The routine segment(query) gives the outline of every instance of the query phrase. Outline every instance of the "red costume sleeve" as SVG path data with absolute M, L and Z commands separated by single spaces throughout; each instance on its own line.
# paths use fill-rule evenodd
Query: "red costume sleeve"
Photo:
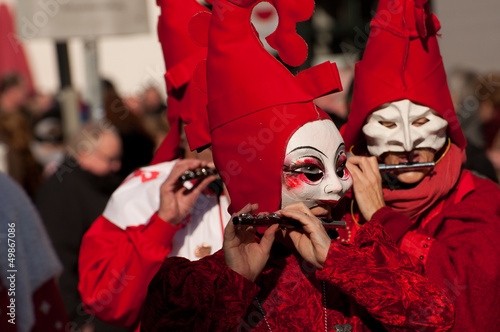
M 112 223 L 102 216 L 97 219 L 85 235 L 82 242 L 79 259 L 79 270 L 80 276 L 79 289 L 86 310 L 105 321 L 116 325 L 129 326 L 137 326 L 140 318 L 142 305 L 146 297 L 147 286 L 171 250 L 172 240 L 179 227 L 163 222 L 155 213 L 147 224 L 134 227 L 129 227 L 124 230 Z
M 388 329 L 392 331 L 421 331 L 445 331 L 453 326 L 454 318 L 454 312 L 452 306 L 443 294 L 442 289 L 429 282 L 423 275 L 423 266 L 418 260 L 395 247 L 390 236 L 385 232 L 380 224 L 374 222 L 373 219 L 357 232 L 354 244 L 341 244 L 332 242 L 324 268 L 317 271 L 318 279 L 324 280 L 338 287 L 346 294 L 350 296 Z
M 399 245 L 403 237 L 413 225 L 410 219 L 402 214 L 394 211 L 391 207 L 386 206 L 376 211 L 372 217 L 375 220 L 380 220 L 385 230 L 392 238 Z
M 474 177 L 470 175 L 464 175 L 460 185 L 454 193 L 448 197 L 441 212 L 424 225 L 415 230 L 408 233 L 403 237 L 401 248 L 425 262 L 426 273 L 432 281 L 442 286 L 450 300 L 454 304 L 457 314 L 455 326 L 461 330 L 487 331 L 497 329 L 500 324 L 500 315 L 495 308 L 500 306 L 500 288 L 498 284 L 500 277 L 500 245 L 498 240 L 500 236 L 500 192 L 493 182 Z

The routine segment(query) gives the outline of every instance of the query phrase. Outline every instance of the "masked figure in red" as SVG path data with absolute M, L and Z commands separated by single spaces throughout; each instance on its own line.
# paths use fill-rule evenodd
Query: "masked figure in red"
M 497 241 L 500 236 L 500 191 L 495 183 L 479 178 L 463 168 L 466 142 L 455 114 L 437 41 L 439 22 L 431 13 L 427 1 L 409 0 L 381 0 L 371 26 L 372 30 L 363 59 L 356 66 L 352 108 L 347 124 L 341 129 L 347 147 L 355 156 L 349 158 L 347 165 L 353 178 L 353 191 L 355 198 L 347 207 L 348 229 L 340 231 L 340 241 L 351 242 L 366 220 L 377 219 L 401 249 L 424 263 L 426 272 L 430 280 L 442 286 L 455 307 L 456 321 L 453 331 L 487 331 L 497 329 L 500 324 L 500 314 L 490 308 L 500 306 L 500 262 L 498 258 L 500 251 Z M 412 168 L 386 172 L 378 169 L 395 166 Z M 433 163 L 429 167 L 415 168 L 422 163 Z

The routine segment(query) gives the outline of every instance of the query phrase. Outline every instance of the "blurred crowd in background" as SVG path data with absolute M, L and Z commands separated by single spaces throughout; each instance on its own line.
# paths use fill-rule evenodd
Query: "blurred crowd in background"
M 32 256 L 23 253 L 23 248 L 50 253 L 54 251 L 62 265 L 62 271 L 55 268 L 49 272 L 43 266 L 43 271 L 49 274 L 33 287 L 33 299 L 39 298 L 41 303 L 50 303 L 50 307 L 34 305 L 35 325 L 40 327 L 39 331 L 47 331 L 47 326 L 60 326 L 55 330 L 75 331 L 90 325 L 98 331 L 125 331 L 102 322 L 84 311 L 78 290 L 78 258 L 83 235 L 102 212 L 111 194 L 125 178 L 137 168 L 149 164 L 157 147 L 168 131 L 165 102 L 155 86 L 146 87 L 139 95 L 122 98 L 108 79 L 101 82 L 105 118 L 100 121 L 92 121 L 89 112 L 89 106 L 80 101 L 78 112 L 80 127 L 69 137 L 65 137 L 63 124 L 64 113 L 57 97 L 30 92 L 23 76 L 15 71 L 1 74 L 0 87 L 0 167 L 2 183 L 2 195 L 16 201 L 16 206 L 4 199 L 0 201 L 2 214 L 15 216 L 1 219 L 0 244 L 7 247 L 7 225 L 15 224 L 17 228 L 15 266 L 24 266 L 18 278 L 19 287 L 26 295 L 31 293 L 19 280 L 28 280 L 38 273 Z M 32 312 L 30 307 L 21 308 L 22 303 L 18 301 L 17 318 L 30 322 L 24 314 Z M 8 300 L 6 284 L 0 281 L 0 302 Z M 10 331 L 15 326 L 2 319 L 1 331 Z M 24 209 L 35 212 L 26 217 L 17 216 Z M 36 225 L 35 231 L 31 232 L 24 229 L 30 224 Z M 19 184 L 18 189 L 7 180 L 7 176 Z M 2 272 L 6 270 L 6 259 L 2 259 Z M 56 279 L 60 294 L 53 291 Z M 4 319 L 6 306 L 2 306 L 1 314 Z M 32 242 L 32 237 L 46 241 Z M 25 330 L 18 326 L 17 332 Z
M 1 76 L 0 89 L 0 170 L 15 179 L 33 199 L 40 184 L 55 172 L 65 157 L 65 144 L 71 137 L 64 137 L 61 107 L 56 96 L 33 93 L 29 93 L 23 77 L 17 73 L 6 73 Z M 103 100 L 106 115 L 105 119 L 116 128 L 123 143 L 123 153 L 120 159 L 122 166 L 118 172 L 122 178 L 138 167 L 148 164 L 156 148 L 168 131 L 168 123 L 166 119 L 166 106 L 161 94 L 155 86 L 149 86 L 137 96 L 121 97 L 109 80 L 102 80 Z M 79 102 L 79 115 L 81 124 L 89 120 L 88 106 L 83 102 Z
M 21 185 L 30 197 L 34 198 L 37 190 L 41 183 L 54 173 L 63 161 L 66 153 L 65 144 L 71 139 L 64 136 L 64 132 L 61 107 L 55 95 L 30 93 L 22 76 L 18 72 L 2 73 L 0 84 L 0 170 L 9 175 Z M 500 175 L 500 73 L 478 73 L 464 69 L 457 69 L 448 73 L 449 83 L 457 114 L 468 141 L 466 167 L 481 175 L 497 182 Z M 121 96 L 110 80 L 102 80 L 103 100 L 105 119 L 117 129 L 123 144 L 123 152 L 120 157 L 121 167 L 118 173 L 122 179 L 135 169 L 148 164 L 152 157 L 156 148 L 168 131 L 165 101 L 157 87 L 153 85 L 147 87 L 136 96 Z M 352 74 L 350 70 L 345 69 L 341 71 L 346 92 L 318 100 L 319 106 L 329 113 L 339 127 L 345 122 L 348 114 L 350 99 L 349 87 Z M 79 104 L 79 116 L 82 124 L 89 120 L 89 108 L 82 100 Z

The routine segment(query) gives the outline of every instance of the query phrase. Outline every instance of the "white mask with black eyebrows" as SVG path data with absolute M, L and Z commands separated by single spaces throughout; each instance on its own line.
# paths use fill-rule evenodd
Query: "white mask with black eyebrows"
M 304 202 L 307 207 L 312 208 L 319 205 L 335 205 L 344 195 L 352 185 L 352 179 L 345 165 L 346 158 L 344 142 L 339 132 L 331 120 L 318 120 L 304 125 L 293 134 L 287 145 L 282 176 L 282 208 L 293 203 Z

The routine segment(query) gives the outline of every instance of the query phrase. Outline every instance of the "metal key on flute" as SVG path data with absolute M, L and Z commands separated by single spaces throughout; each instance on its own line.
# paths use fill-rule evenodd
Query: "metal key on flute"
M 294 219 L 282 216 L 275 213 L 272 213 L 268 215 L 254 215 L 245 213 L 238 216 L 233 217 L 232 221 L 235 226 L 245 226 L 264 227 L 268 227 L 274 224 L 279 224 L 279 228 L 302 228 L 302 224 L 298 221 Z M 320 219 L 322 223 L 325 228 L 346 228 L 346 221 L 338 221 L 331 219 Z
M 405 171 L 418 170 L 424 168 L 431 168 L 435 166 L 435 162 L 426 162 L 422 163 L 409 163 L 390 165 L 381 164 L 378 166 L 381 173 L 391 171 L 397 170 Z
M 207 167 L 201 167 L 190 170 L 188 170 L 181 175 L 178 179 L 179 182 L 183 182 L 193 180 L 202 179 L 212 175 L 217 175 L 218 173 L 216 169 L 215 168 Z

